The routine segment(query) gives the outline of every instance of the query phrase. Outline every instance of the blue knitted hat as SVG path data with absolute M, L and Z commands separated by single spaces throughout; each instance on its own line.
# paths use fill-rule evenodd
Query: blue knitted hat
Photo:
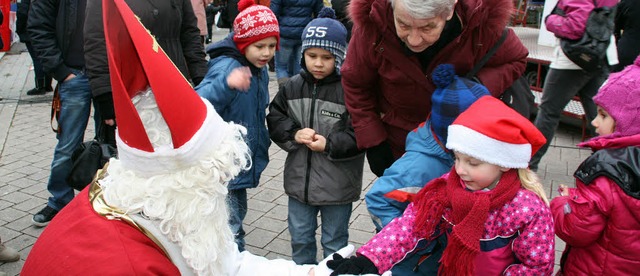
M 453 65 L 449 64 L 441 64 L 436 67 L 432 74 L 433 81 L 437 88 L 432 95 L 432 109 L 430 118 L 432 128 L 438 139 L 444 144 L 446 144 L 447 132 L 448 126 L 463 112 L 480 97 L 490 94 L 486 87 L 472 80 L 455 75 L 455 71 Z
M 334 55 L 335 59 L 336 72 L 339 74 L 341 65 L 343 62 L 346 54 L 347 40 L 347 31 L 344 25 L 336 19 L 334 9 L 325 6 L 319 13 L 317 18 L 308 23 L 301 36 L 302 42 L 301 50 L 303 54 L 301 62 L 302 67 L 305 68 L 304 57 L 304 51 L 309 48 L 321 48 L 330 52 Z

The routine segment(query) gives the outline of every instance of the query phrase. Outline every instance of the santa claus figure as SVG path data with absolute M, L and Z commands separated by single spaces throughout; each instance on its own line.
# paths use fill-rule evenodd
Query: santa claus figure
M 227 222 L 226 183 L 243 170 L 251 166 L 249 150 L 244 140 L 245 128 L 232 123 L 224 122 L 208 102 L 199 97 L 123 0 L 104 0 L 103 4 L 105 31 L 117 124 L 118 159 L 113 159 L 98 174 L 95 180 L 56 216 L 37 240 L 24 265 L 21 275 L 247 275 L 329 275 L 330 271 L 322 261 L 320 265 L 299 265 L 287 260 L 271 260 L 246 252 L 239 252 Z M 344 256 L 352 253 L 353 245 L 337 252 Z

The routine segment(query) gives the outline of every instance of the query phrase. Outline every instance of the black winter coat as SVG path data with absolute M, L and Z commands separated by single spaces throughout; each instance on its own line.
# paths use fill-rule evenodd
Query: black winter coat
M 636 0 L 622 0 L 618 5 L 615 21 L 615 36 L 617 41 L 617 45 L 619 64 L 615 66 L 613 71 L 621 71 L 624 67 L 633 63 L 635 59 L 640 53 L 640 32 L 640 1 Z
M 193 81 L 197 84 L 203 79 L 207 71 L 207 63 L 204 50 L 191 1 L 187 0 L 148 0 L 144 1 L 126 0 L 127 3 L 143 24 L 151 33 L 168 56 L 186 78 Z M 86 19 L 84 29 L 84 43 L 86 67 L 94 97 L 100 105 L 105 103 L 113 105 L 111 98 L 111 87 L 102 16 L 102 1 L 94 0 L 88 0 L 86 12 Z M 106 119 L 112 119 L 112 117 L 101 111 Z
M 36 54 L 42 63 L 44 71 L 53 76 L 56 80 L 61 81 L 74 72 L 65 63 L 70 46 L 72 34 L 82 31 L 82 26 L 77 25 L 79 1 L 86 1 L 84 0 L 32 0 L 27 21 L 27 30 L 33 45 Z
M 364 159 L 364 153 L 358 150 L 350 116 L 345 105 L 340 76 L 335 73 L 319 81 L 315 80 L 306 70 L 302 70 L 300 74 L 293 76 L 280 90 L 269 106 L 269 113 L 266 118 L 271 139 L 280 147 L 288 152 L 284 170 L 284 186 L 286 194 L 304 203 L 315 206 L 345 204 L 359 200 L 361 191 Z M 302 128 L 310 128 L 326 138 L 325 152 L 315 152 L 295 141 L 295 133 Z
M 21 42 L 25 43 L 31 41 L 27 31 L 27 24 L 28 14 L 30 6 L 31 0 L 23 0 L 17 3 L 16 20 L 16 32 L 19 37 Z

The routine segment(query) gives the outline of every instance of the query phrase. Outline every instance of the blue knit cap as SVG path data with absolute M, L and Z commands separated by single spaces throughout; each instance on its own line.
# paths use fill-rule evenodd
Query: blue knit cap
M 485 86 L 469 79 L 455 75 L 455 71 L 453 65 L 449 64 L 441 64 L 436 67 L 432 74 L 433 81 L 437 88 L 432 95 L 432 109 L 430 118 L 432 129 L 442 144 L 446 144 L 448 126 L 464 111 L 480 97 L 490 94 Z
M 303 54 L 301 62 L 302 67 L 305 68 L 304 57 L 304 51 L 309 48 L 321 48 L 326 50 L 333 54 L 335 59 L 336 72 L 339 74 L 341 66 L 344 60 L 346 53 L 347 41 L 347 31 L 345 27 L 342 23 L 335 19 L 335 12 L 332 8 L 324 7 L 319 13 L 317 18 L 308 23 L 301 36 L 302 42 L 301 50 Z

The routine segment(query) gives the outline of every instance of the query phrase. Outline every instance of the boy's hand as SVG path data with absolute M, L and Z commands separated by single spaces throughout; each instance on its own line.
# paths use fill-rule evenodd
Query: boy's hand
M 227 83 L 230 88 L 245 92 L 249 90 L 251 82 L 251 72 L 249 68 L 245 66 L 245 67 L 236 68 L 231 72 L 227 78 Z
M 314 140 L 314 135 L 316 134 L 314 130 L 310 128 L 304 128 L 297 131 L 294 137 L 295 141 L 300 144 L 304 144 L 307 145 L 313 142 Z
M 326 143 L 326 139 L 325 137 L 321 135 L 316 133 L 313 137 L 313 141 L 311 143 L 307 144 L 307 147 L 313 151 L 318 152 L 323 152 L 325 149 Z

